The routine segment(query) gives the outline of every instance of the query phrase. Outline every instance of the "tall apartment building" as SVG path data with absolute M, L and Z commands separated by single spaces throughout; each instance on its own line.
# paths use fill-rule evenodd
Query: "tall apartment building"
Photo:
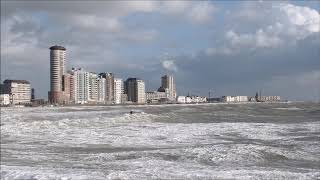
M 89 97 L 89 75 L 90 73 L 85 71 L 81 68 L 77 69 L 75 69 L 73 70 L 74 86 L 74 97 L 75 103 L 79 104 L 83 104 L 88 103 Z
M 93 103 L 93 104 L 98 103 L 105 103 L 106 87 L 106 79 L 101 76 L 96 74 L 92 72 L 88 72 L 81 68 L 73 68 L 71 72 L 72 78 L 71 76 L 70 87 L 70 98 L 74 103 L 78 104 Z
M 161 78 L 161 87 L 167 91 L 168 91 L 169 97 L 170 100 L 174 101 L 176 98 L 176 87 L 173 76 L 165 75 L 162 77 Z
M 98 100 L 98 75 L 94 73 L 90 72 L 89 75 L 89 81 L 88 85 L 89 91 L 88 89 L 89 93 L 88 100 L 92 103 L 96 103 Z
M 135 103 L 142 104 L 146 102 L 145 91 L 145 84 L 143 80 L 135 78 L 128 78 L 125 83 L 125 94 L 127 94 L 128 100 L 129 101 L 131 101 Z
M 114 81 L 114 102 L 115 104 L 119 104 L 123 101 L 121 99 L 123 92 L 124 94 L 123 83 L 122 79 L 115 78 Z
M 136 86 L 137 92 L 136 90 L 137 103 L 140 104 L 144 104 L 146 102 L 145 91 L 145 85 L 144 81 L 140 80 L 137 80 L 136 84 L 137 88 Z
M 110 104 L 114 102 L 114 77 L 113 73 L 109 73 L 105 72 L 106 73 L 101 73 L 99 74 L 101 77 L 106 79 L 105 97 L 105 101 L 106 103 Z
M 64 104 L 69 104 L 71 101 L 71 94 L 72 88 L 71 84 L 72 78 L 73 78 L 71 74 L 67 73 L 63 75 L 62 88 L 62 93 L 64 98 L 63 103 Z
M 10 96 L 10 100 L 12 104 L 29 104 L 31 100 L 31 86 L 29 82 L 25 80 L 8 80 L 8 79 L 4 81 L 3 88 L 4 94 L 9 94 Z
M 70 78 L 70 103 L 75 103 L 75 87 L 76 83 L 75 85 L 76 81 L 75 83 L 74 69 L 73 68 L 70 72 L 69 70 Z
M 106 87 L 106 79 L 101 77 L 100 75 L 97 80 L 98 82 L 97 81 L 98 85 L 98 102 L 101 103 L 105 103 Z
M 56 103 L 61 104 L 65 103 L 65 99 L 63 91 L 63 77 L 65 74 L 65 69 L 66 49 L 65 47 L 55 45 L 49 48 L 50 50 L 50 91 L 48 92 L 49 102 L 52 103 Z

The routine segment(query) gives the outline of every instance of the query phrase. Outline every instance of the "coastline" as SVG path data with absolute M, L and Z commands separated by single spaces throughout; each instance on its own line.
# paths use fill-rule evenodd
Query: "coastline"
M 49 107 L 62 107 L 60 108 L 67 107 L 142 107 L 151 106 L 149 107 L 156 106 L 188 106 L 215 105 L 234 105 L 253 104 L 282 104 L 301 103 L 310 103 L 319 104 L 320 102 L 316 102 L 298 101 L 282 101 L 278 102 L 222 102 L 202 103 L 165 103 L 145 104 L 77 104 L 57 105 L 49 105 L 29 106 L 23 106 L 19 105 L 15 106 L 1 106 L 0 108 L 22 108 Z

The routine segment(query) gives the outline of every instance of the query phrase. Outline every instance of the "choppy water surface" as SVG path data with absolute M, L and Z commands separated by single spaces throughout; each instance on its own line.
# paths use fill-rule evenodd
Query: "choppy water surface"
M 291 103 L 289 104 L 222 104 L 200 105 L 179 105 L 114 107 L 100 106 L 73 107 L 1 108 L 1 179 L 320 179 L 320 104 Z M 132 115 L 128 113 L 131 109 L 137 112 Z

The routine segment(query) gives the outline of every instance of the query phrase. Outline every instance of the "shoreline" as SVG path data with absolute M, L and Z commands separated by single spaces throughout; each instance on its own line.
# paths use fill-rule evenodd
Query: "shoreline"
M 282 104 L 301 103 L 312 103 L 319 104 L 319 102 L 314 102 L 296 101 L 282 101 L 278 102 L 222 102 L 202 103 L 169 103 L 149 104 L 78 104 L 60 105 L 56 105 L 58 106 L 53 105 L 49 105 L 29 106 L 5 106 L 1 106 L 0 108 L 31 108 L 42 107 L 46 107 L 50 108 L 51 107 L 58 107 L 62 108 L 67 107 L 142 107 L 151 106 L 149 107 L 156 106 L 185 106 L 204 105 L 226 105 L 228 104 L 233 105 L 252 104 Z

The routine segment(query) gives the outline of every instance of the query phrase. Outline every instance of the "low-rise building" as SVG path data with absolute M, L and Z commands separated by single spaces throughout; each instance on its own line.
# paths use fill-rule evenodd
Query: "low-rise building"
M 203 103 L 207 102 L 207 97 L 195 96 L 178 96 L 177 98 L 177 102 L 180 103 Z
M 10 95 L 8 94 L 0 94 L 0 105 L 2 106 L 6 106 L 10 104 Z
M 207 102 L 207 97 L 195 96 L 191 96 L 191 103 L 203 103 Z
M 258 96 L 257 98 L 258 100 L 256 101 L 265 102 L 277 102 L 281 100 L 280 96 Z
M 249 99 L 248 96 L 222 96 L 222 102 L 248 102 Z
M 25 80 L 8 80 L 8 79 L 4 81 L 4 94 L 8 94 L 11 96 L 12 104 L 30 104 L 31 100 L 31 86 L 29 82 Z
M 150 91 L 152 92 L 146 92 L 146 97 L 147 103 L 153 103 L 166 102 L 169 97 L 168 98 L 168 93 L 164 92 L 154 91 Z
M 177 103 L 182 103 L 182 104 L 186 103 L 186 96 L 178 96 L 177 99 Z

